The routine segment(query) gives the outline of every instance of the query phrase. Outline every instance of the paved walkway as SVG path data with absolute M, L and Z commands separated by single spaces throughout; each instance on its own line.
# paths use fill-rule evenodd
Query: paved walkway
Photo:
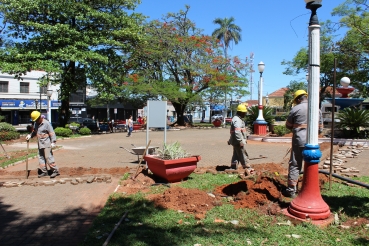
M 94 218 L 118 184 L 118 178 L 113 178 L 112 183 L 97 183 L 73 185 L 69 183 L 52 186 L 25 186 L 9 188 L 0 187 L 0 245 L 76 245 L 83 240 L 85 234 Z M 125 151 L 122 146 L 129 149 L 133 146 L 144 146 L 146 141 L 146 132 L 136 132 L 130 137 L 126 137 L 126 133 L 101 134 L 75 139 L 60 140 L 57 144 L 63 146 L 62 150 L 55 151 L 55 158 L 59 167 L 109 168 L 122 167 L 137 168 L 137 156 Z M 225 143 L 229 135 L 229 129 L 187 129 L 185 130 L 167 132 L 167 143 L 179 141 L 183 147 L 192 154 L 201 155 L 202 159 L 198 164 L 199 167 L 208 166 L 229 165 L 233 149 Z M 268 158 L 251 160 L 251 164 L 275 162 L 280 163 L 291 143 L 267 143 L 248 141 L 248 150 L 250 158 L 256 158 L 262 155 Z M 363 157 L 352 160 L 358 169 L 362 169 L 361 174 L 369 175 L 369 168 L 365 161 L 369 158 L 369 150 L 362 153 Z M 160 131 L 149 132 L 149 137 L 152 141 L 150 146 L 162 146 L 164 139 L 164 132 Z M 26 148 L 26 143 L 3 146 L 9 151 Z M 12 171 L 20 171 L 25 170 L 25 164 L 21 163 L 5 170 Z M 38 167 L 37 158 L 29 161 L 30 170 Z M 36 144 L 31 144 L 30 148 L 35 148 Z

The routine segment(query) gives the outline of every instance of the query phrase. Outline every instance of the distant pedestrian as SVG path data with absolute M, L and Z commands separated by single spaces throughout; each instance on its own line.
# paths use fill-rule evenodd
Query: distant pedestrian
M 33 137 L 37 136 L 38 140 L 38 147 L 39 151 L 38 155 L 39 159 L 39 166 L 42 173 L 37 177 L 43 177 L 48 175 L 46 166 L 46 162 L 48 164 L 52 171 L 50 178 L 53 178 L 60 175 L 59 170 L 55 162 L 52 150 L 56 145 L 56 136 L 53 128 L 49 121 L 41 117 L 41 113 L 38 111 L 33 111 L 31 114 L 31 119 L 34 123 L 33 128 L 31 133 L 26 136 L 26 140 L 29 141 Z
M 130 115 L 130 116 L 127 123 L 128 130 L 128 134 L 127 137 L 130 137 L 133 130 L 133 122 L 132 115 Z

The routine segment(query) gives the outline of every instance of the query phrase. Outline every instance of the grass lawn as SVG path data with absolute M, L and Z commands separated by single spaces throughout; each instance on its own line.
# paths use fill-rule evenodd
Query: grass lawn
M 329 204 L 332 213 L 337 214 L 339 218 L 339 223 L 322 229 L 310 224 L 291 225 L 286 217 L 279 214 L 273 215 L 262 214 L 258 208 L 245 208 L 235 209 L 232 203 L 226 198 L 222 198 L 222 202 L 208 211 L 205 217 L 200 219 L 191 214 L 156 206 L 148 197 L 153 194 L 161 194 L 169 188 L 165 186 L 151 186 L 149 192 L 140 192 L 130 195 L 119 193 L 112 194 L 101 212 L 95 220 L 84 241 L 81 245 L 102 245 L 108 237 L 122 217 L 122 222 L 116 229 L 110 240 L 108 245 L 130 245 L 134 246 L 153 245 L 239 245 L 369 245 L 369 189 L 356 186 L 349 186 L 340 182 L 333 182 L 332 189 L 328 190 L 328 183 L 322 190 L 323 199 Z M 177 185 L 183 188 L 190 189 L 194 188 L 208 192 L 212 192 L 216 187 L 226 184 L 231 184 L 240 180 L 237 176 L 224 174 L 196 174 L 192 173 L 187 181 Z M 369 183 L 369 177 L 360 177 L 360 182 Z

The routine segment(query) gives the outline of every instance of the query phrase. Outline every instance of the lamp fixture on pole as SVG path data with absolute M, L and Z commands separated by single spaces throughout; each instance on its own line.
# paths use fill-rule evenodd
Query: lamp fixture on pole
M 322 0 L 318 0 L 314 1 L 310 0 L 304 0 L 306 4 L 306 8 L 311 10 L 311 15 L 309 25 L 309 63 L 308 73 L 309 77 L 308 88 L 309 93 L 308 100 L 307 132 L 306 143 L 303 151 L 304 165 L 304 172 L 302 185 L 297 197 L 291 202 L 287 210 L 285 210 L 287 215 L 302 220 L 307 220 L 314 224 L 320 225 L 325 223 L 329 220 L 335 221 L 328 206 L 322 198 L 319 185 L 319 170 L 318 166 L 322 154 L 319 148 L 319 144 L 318 139 L 320 115 L 319 108 L 320 67 L 320 27 L 317 15 L 317 9 L 322 6 Z

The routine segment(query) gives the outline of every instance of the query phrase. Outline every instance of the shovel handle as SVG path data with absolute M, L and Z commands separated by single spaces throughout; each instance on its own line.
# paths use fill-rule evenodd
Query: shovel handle
M 28 162 L 29 148 L 29 141 L 27 141 L 27 147 L 26 162 L 26 179 L 28 179 Z

